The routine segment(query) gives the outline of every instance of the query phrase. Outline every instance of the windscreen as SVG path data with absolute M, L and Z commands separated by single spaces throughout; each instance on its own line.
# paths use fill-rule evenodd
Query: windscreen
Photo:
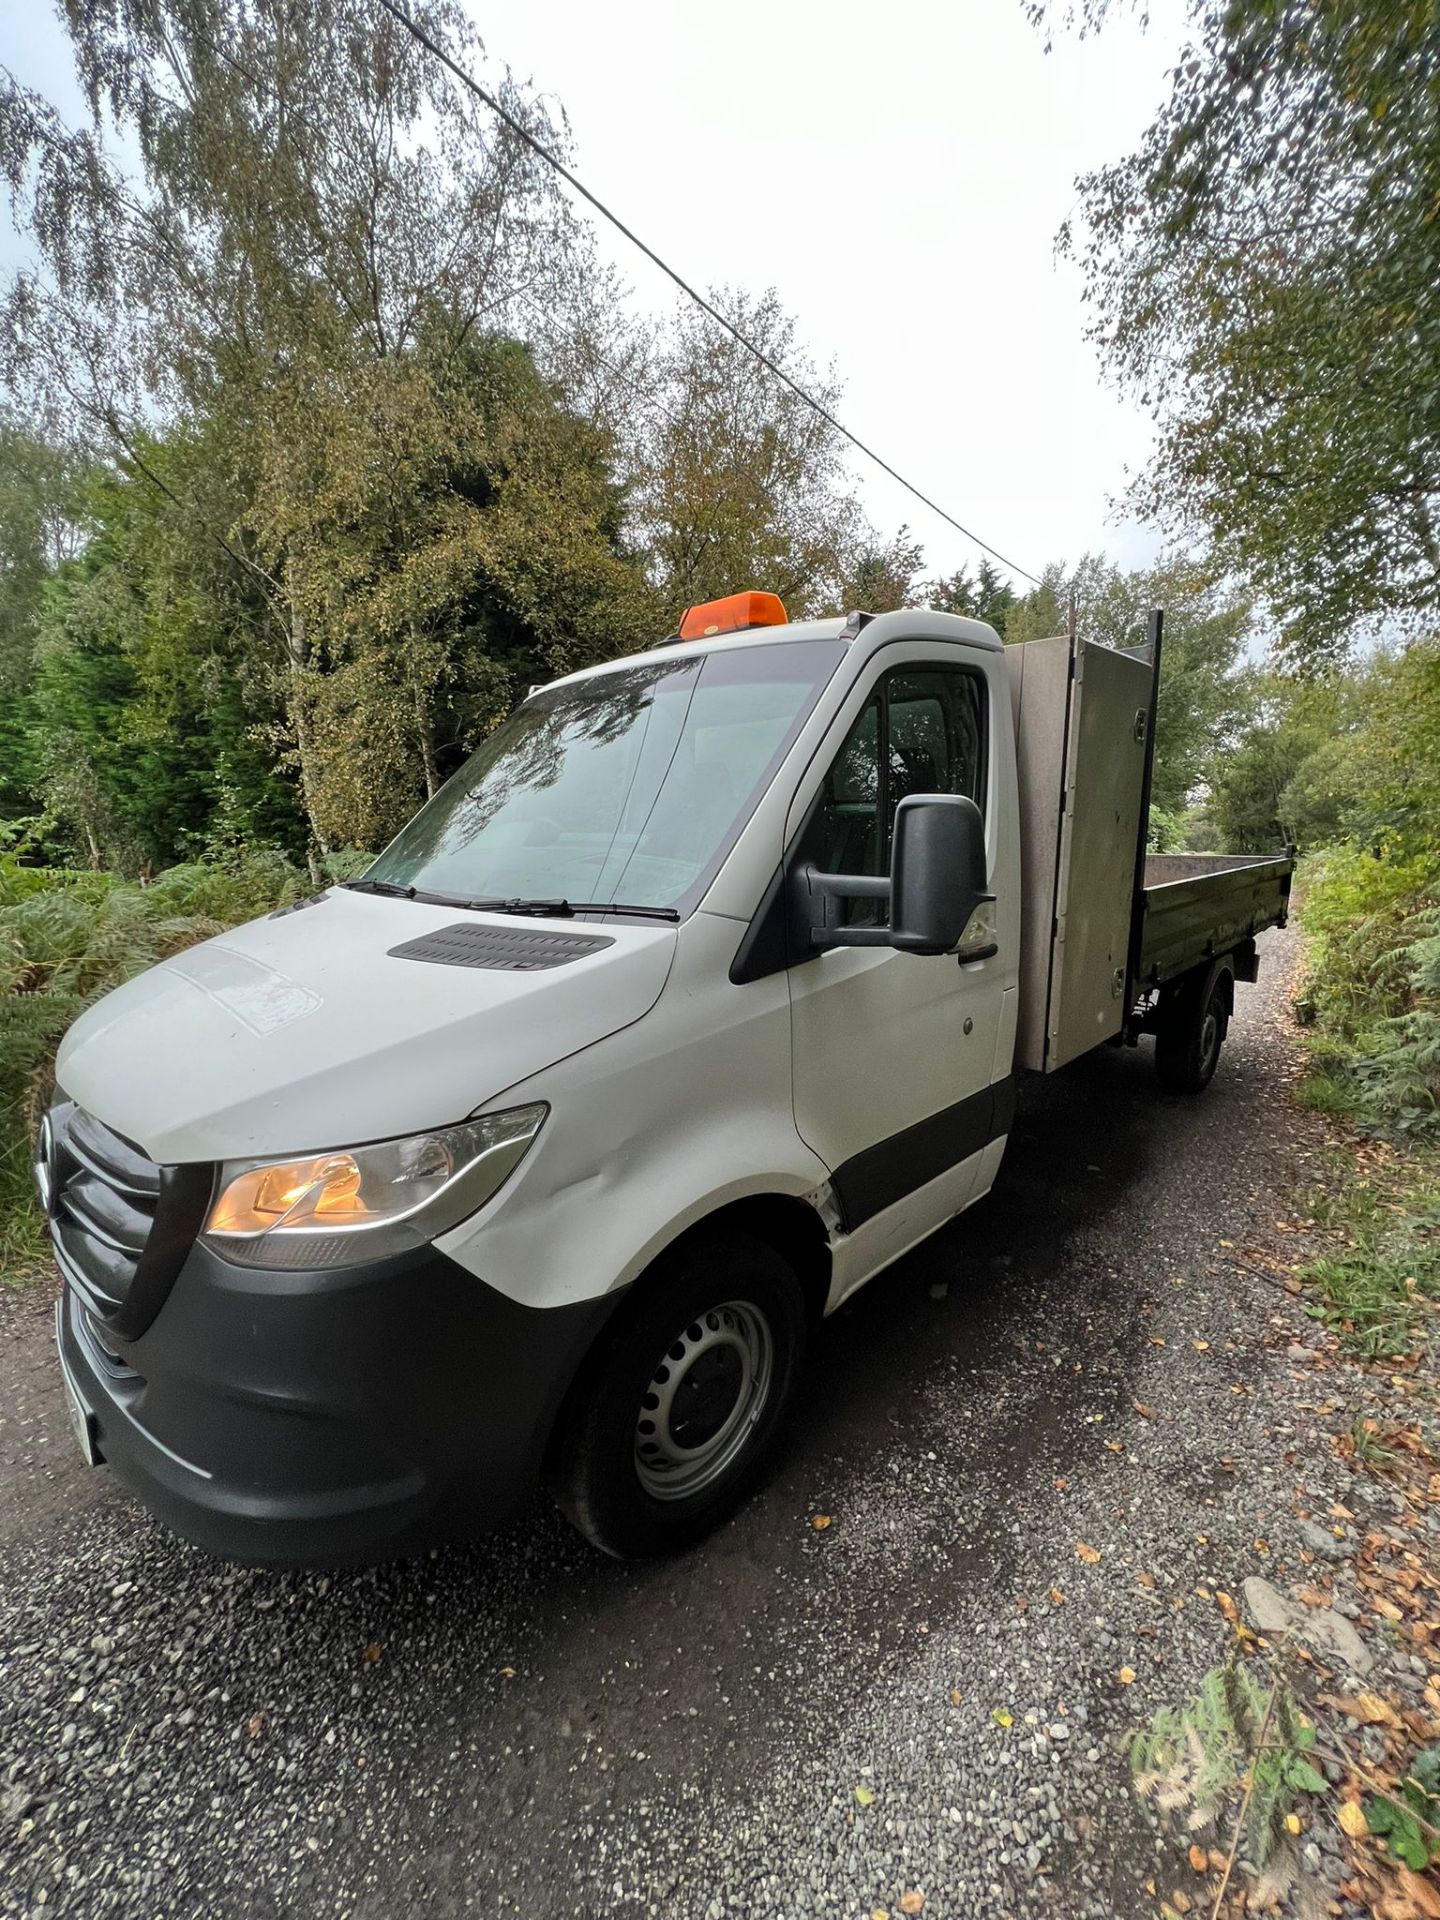
M 368 872 L 367 879 L 472 899 L 547 899 L 685 909 L 699 898 L 845 651 L 838 641 L 770 643 L 624 666 L 531 697 L 506 721 L 404 829 Z

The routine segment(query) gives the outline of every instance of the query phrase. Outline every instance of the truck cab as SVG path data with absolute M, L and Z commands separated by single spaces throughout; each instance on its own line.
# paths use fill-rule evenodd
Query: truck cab
M 709 1528 L 751 1486 L 795 1390 L 812 1327 L 856 1288 L 990 1190 L 1011 1124 L 1022 964 L 1022 825 L 1012 670 L 991 628 L 929 610 L 790 623 L 772 595 L 744 594 L 689 612 L 674 640 L 535 690 L 360 878 L 184 951 L 110 994 L 78 1019 L 63 1044 L 36 1167 L 64 1285 L 56 1322 L 76 1436 L 170 1526 L 229 1558 L 295 1564 L 389 1557 L 502 1525 L 542 1480 L 592 1542 L 624 1556 L 674 1548 Z

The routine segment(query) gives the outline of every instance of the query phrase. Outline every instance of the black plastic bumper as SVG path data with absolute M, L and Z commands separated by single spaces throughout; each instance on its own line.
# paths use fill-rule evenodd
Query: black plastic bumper
M 142 1336 L 121 1346 L 100 1332 L 68 1289 L 58 1317 L 62 1364 L 98 1455 L 162 1522 L 221 1557 L 255 1563 L 317 1565 L 392 1558 L 495 1529 L 514 1517 L 531 1493 L 560 1401 L 614 1299 L 541 1310 L 517 1305 L 433 1249 L 344 1271 L 277 1274 L 232 1266 L 197 1243 L 158 1315 Z

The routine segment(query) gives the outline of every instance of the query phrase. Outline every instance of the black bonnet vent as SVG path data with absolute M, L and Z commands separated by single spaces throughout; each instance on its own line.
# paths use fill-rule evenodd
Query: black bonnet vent
M 563 966 L 614 944 L 612 938 L 559 931 L 491 927 L 460 922 L 389 949 L 390 956 L 441 965 L 507 971 L 541 971 Z

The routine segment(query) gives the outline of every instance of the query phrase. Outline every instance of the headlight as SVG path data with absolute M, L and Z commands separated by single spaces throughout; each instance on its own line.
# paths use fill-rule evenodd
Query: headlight
M 239 1264 L 285 1270 L 340 1267 L 405 1251 L 428 1243 L 488 1202 L 518 1165 L 543 1124 L 549 1108 L 539 1103 L 487 1116 L 443 1131 L 279 1161 L 225 1163 L 221 1170 L 219 1194 L 206 1221 L 202 1236 L 228 1259 Z

